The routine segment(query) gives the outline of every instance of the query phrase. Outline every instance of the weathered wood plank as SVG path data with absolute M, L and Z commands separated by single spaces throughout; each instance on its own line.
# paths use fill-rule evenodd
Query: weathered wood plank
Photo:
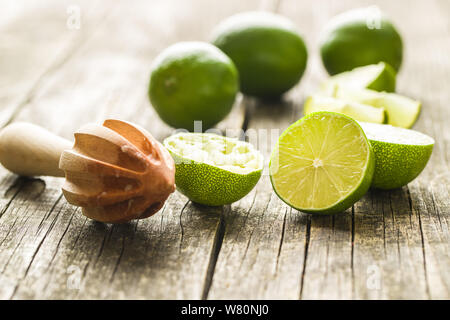
M 215 272 L 209 298 L 280 298 L 297 299 L 301 297 L 314 298 L 327 296 L 331 298 L 344 297 L 351 292 L 351 220 L 348 215 L 336 218 L 336 224 L 331 217 L 311 217 L 290 208 L 283 204 L 272 191 L 269 180 L 266 176 L 261 179 L 256 190 L 256 200 L 249 203 L 241 202 L 233 206 L 232 215 L 226 218 L 225 235 Z M 268 163 L 271 148 L 277 137 L 288 125 L 301 116 L 301 103 L 307 93 L 315 89 L 321 69 L 317 57 L 311 55 L 308 68 L 300 84 L 279 104 L 265 105 L 259 101 L 250 114 L 249 129 L 278 130 L 278 134 L 262 150 Z M 308 45 L 314 42 L 316 34 L 315 30 L 321 24 L 310 13 L 308 3 L 282 3 L 278 7 L 281 13 L 296 12 L 289 17 L 296 22 Z M 342 255 L 332 255 L 328 262 L 327 254 L 330 250 L 340 254 L 343 247 L 347 250 L 347 259 L 342 259 Z M 306 265 L 305 258 L 311 255 L 313 263 Z M 234 245 L 237 241 L 247 243 L 247 247 Z M 280 239 L 278 247 L 275 243 L 274 239 Z M 239 216 L 239 210 L 247 214 Z M 325 274 L 318 272 L 317 268 L 321 269 Z M 238 232 L 234 229 L 243 230 Z
M 15 113 L 29 101 L 34 94 L 42 78 L 49 72 L 54 71 L 63 65 L 90 35 L 97 25 L 102 23 L 104 16 L 109 12 L 108 7 L 101 10 L 95 10 L 99 1 L 89 1 L 79 0 L 77 1 L 3 1 L 2 6 L 0 30 L 0 48 L 2 59 L 0 59 L 0 101 L 2 108 L 0 115 L 0 125 L 7 123 Z M 84 9 L 80 13 L 80 29 L 76 28 L 74 24 L 70 24 L 74 15 L 72 8 L 80 8 L 81 5 Z
M 2 298 L 156 298 L 201 298 L 208 278 L 210 256 L 215 254 L 215 236 L 220 227 L 220 209 L 202 208 L 189 204 L 183 196 L 176 194 L 171 197 L 162 213 L 146 220 L 119 226 L 112 226 L 95 223 L 83 217 L 78 210 L 66 204 L 60 193 L 61 180 L 45 178 L 26 182 L 16 195 L 14 187 L 8 192 L 10 204 L 0 219 L 4 239 L 0 253 L 3 269 L 1 277 L 7 284 L 0 292 Z M 40 124 L 68 138 L 81 124 L 107 117 L 118 117 L 137 122 L 150 130 L 159 140 L 172 131 L 159 120 L 149 105 L 146 93 L 150 65 L 153 58 L 163 47 L 180 40 L 205 39 L 208 32 L 217 21 L 239 9 L 256 7 L 256 2 L 228 2 L 219 8 L 205 1 L 186 3 L 160 1 L 151 3 L 139 1 L 132 8 L 124 2 L 117 6 L 95 33 L 60 69 L 45 76 L 37 92 L 15 118 Z M 239 108 L 232 123 L 233 128 L 240 127 L 243 117 Z M 199 21 L 193 11 L 203 12 L 209 10 L 207 19 Z M 17 263 L 22 267 L 15 269 Z
M 424 266 L 419 220 L 415 212 L 411 210 L 406 188 L 389 192 L 373 191 L 355 206 L 354 227 L 355 225 L 354 251 L 355 297 L 365 299 L 369 298 L 384 299 L 427 299 L 427 285 L 423 267 Z
M 249 139 L 264 155 L 266 169 L 255 190 L 242 200 L 231 206 L 231 210 L 225 215 L 225 232 L 210 291 L 208 295 L 208 299 L 244 299 L 285 298 L 295 299 L 299 297 L 301 284 L 302 269 L 308 220 L 307 216 L 289 208 L 273 193 L 268 175 L 267 168 L 271 149 L 281 131 L 292 122 L 294 112 L 292 103 L 288 101 L 264 104 L 255 100 L 245 99 L 249 109 L 250 119 L 246 133 Z
M 310 54 L 307 69 L 300 83 L 281 102 L 269 103 L 253 100 L 245 100 L 250 107 L 247 137 L 264 153 L 266 171 L 254 191 L 241 201 L 233 205 L 229 215 L 225 215 L 225 235 L 213 279 L 211 290 L 207 298 L 216 299 L 234 298 L 239 299 L 298 299 L 302 293 L 304 270 L 304 259 L 308 252 L 311 217 L 288 207 L 273 193 L 267 172 L 268 163 L 271 149 L 282 131 L 300 116 L 299 105 L 295 100 L 304 99 L 304 92 L 311 91 L 310 81 L 315 78 L 316 58 Z M 305 39 L 309 50 L 315 21 L 310 14 L 309 4 L 296 2 L 289 5 L 298 8 L 297 14 L 302 11 L 305 15 L 292 17 Z M 284 13 L 285 1 L 279 1 L 275 5 L 266 7 L 269 10 Z M 255 130 L 258 134 L 255 139 Z
M 448 299 L 450 295 L 449 216 L 450 211 L 449 134 L 445 124 L 450 120 L 448 107 L 449 93 L 441 88 L 450 78 L 448 11 L 446 1 L 415 3 L 405 15 L 405 2 L 375 1 L 397 24 L 405 40 L 405 62 L 398 79 L 398 92 L 423 100 L 423 111 L 415 128 L 436 138 L 436 146 L 428 166 L 418 179 L 407 187 L 389 192 L 372 191 L 345 213 L 331 217 L 312 217 L 293 210 L 280 201 L 273 191 L 266 174 L 250 194 L 235 204 L 221 208 L 212 208 L 195 205 L 178 193 L 172 196 L 162 211 L 150 219 L 117 226 L 95 223 L 83 217 L 78 209 L 67 204 L 60 192 L 61 180 L 52 178 L 36 179 L 19 178 L 0 169 L 0 281 L 0 298 L 26 299 L 41 298 L 269 298 L 308 299 L 421 298 Z M 310 53 L 308 68 L 301 83 L 280 103 L 264 103 L 246 98 L 221 125 L 221 129 L 239 129 L 243 123 L 249 130 L 246 135 L 263 151 L 267 162 L 274 137 L 301 115 L 303 99 L 315 90 L 325 75 L 317 50 L 319 31 L 333 14 L 361 5 L 355 1 L 322 1 L 312 6 L 308 3 L 289 1 L 231 1 L 220 3 L 201 0 L 189 2 L 169 1 L 136 1 L 131 8 L 125 1 L 114 5 L 102 3 L 93 7 L 78 1 L 87 20 L 82 22 L 83 35 L 62 36 L 68 31 L 52 30 L 67 18 L 64 5 L 53 6 L 25 20 L 28 11 L 10 11 L 15 18 L 1 20 L 0 30 L 17 35 L 17 42 L 24 46 L 31 37 L 43 37 L 38 31 L 29 33 L 44 16 L 48 17 L 49 41 L 27 46 L 28 52 L 13 81 L 20 90 L 9 90 L 0 86 L 0 99 L 7 105 L 0 115 L 0 124 L 9 119 L 32 121 L 68 138 L 81 124 L 107 117 L 118 117 L 136 122 L 147 128 L 160 140 L 173 130 L 160 121 L 149 105 L 146 95 L 150 62 L 163 47 L 180 40 L 206 40 L 212 27 L 221 19 L 237 11 L 263 7 L 287 15 L 297 24 L 305 37 Z M 431 23 L 418 24 L 425 11 Z M 28 70 L 27 65 L 37 61 L 41 64 Z M 59 50 L 55 57 L 42 52 Z M 260 130 L 259 135 L 255 141 L 255 130 Z M 249 117 L 244 121 L 244 108 Z
M 381 194 L 373 192 L 355 206 L 355 215 L 353 235 L 355 241 L 351 259 L 352 268 L 351 273 L 354 280 L 352 293 L 347 286 L 344 295 L 335 296 L 339 289 L 328 292 L 321 296 L 316 293 L 321 289 L 316 289 L 312 286 L 311 295 L 307 294 L 308 278 L 308 271 L 305 276 L 305 287 L 302 297 L 346 297 L 366 298 L 371 297 L 408 298 L 427 298 L 427 285 L 423 270 L 424 261 L 422 254 L 419 219 L 409 208 L 407 188 L 405 192 L 397 191 Z M 380 7 L 393 17 L 394 21 L 399 22 L 401 30 L 402 34 L 412 36 L 417 35 L 410 26 L 415 24 L 411 21 L 405 22 L 402 16 L 401 8 L 402 4 L 379 2 Z M 322 2 L 321 14 L 322 18 L 327 10 L 330 15 L 352 8 L 352 3 L 346 2 L 332 3 L 328 6 Z M 380 280 L 384 280 L 382 288 L 374 291 L 368 288 L 368 282 L 377 271 L 380 271 Z M 332 256 L 337 257 L 342 261 L 348 256 L 348 244 L 344 243 Z M 402 75 L 415 62 L 408 62 L 408 55 L 405 63 L 409 67 L 404 67 L 399 79 L 399 89 L 411 87 L 401 85 L 402 81 L 407 84 L 412 80 L 403 80 Z M 386 256 L 379 252 L 384 246 L 384 241 L 380 242 L 387 235 L 389 245 L 386 249 Z M 422 40 L 405 40 L 408 46 L 421 46 Z M 416 81 L 417 91 L 413 90 L 404 93 L 413 96 L 415 92 L 420 92 L 420 79 Z M 309 251 L 308 262 L 317 262 L 313 255 L 313 251 Z M 384 217 L 389 214 L 393 216 L 388 220 L 387 225 L 383 225 Z M 315 227 L 311 226 L 311 235 L 315 234 Z M 384 204 L 380 206 L 374 205 L 378 201 Z M 317 273 L 312 272 L 316 278 L 321 278 Z M 429 9 L 417 8 L 417 12 Z M 400 23 L 403 21 L 408 27 L 403 27 Z M 411 76 L 419 72 L 420 67 L 415 73 L 411 72 Z M 344 285 L 348 282 L 349 278 L 347 275 Z M 413 48 L 406 52 L 416 52 Z M 440 16 L 436 11 L 432 15 Z M 381 267 L 383 263 L 389 267 Z M 408 213 L 412 215 L 408 220 Z M 412 14 L 411 19 L 416 15 Z M 360 207 L 365 206 L 364 210 Z M 394 203 L 393 207 L 390 203 Z
M 308 252 L 305 270 L 302 298 L 411 298 L 448 297 L 448 265 L 448 254 L 444 253 L 448 246 L 448 224 L 436 232 L 436 216 L 448 206 L 448 201 L 441 201 L 441 208 L 419 209 L 424 203 L 422 196 L 413 190 L 404 189 L 387 192 L 372 191 L 354 206 L 352 221 L 349 213 L 332 217 L 312 217 Z M 434 2 L 415 6 L 406 18 L 403 11 L 404 3 L 398 2 L 377 1 L 376 4 L 393 18 L 405 38 L 406 54 L 404 65 L 398 80 L 398 88 L 401 93 L 424 100 L 424 111 L 431 105 L 445 105 L 436 101 L 436 96 L 449 96 L 446 92 L 436 92 L 437 82 L 428 89 L 424 87 L 424 83 L 431 84 L 424 78 L 433 77 L 434 82 L 441 81 L 446 76 L 435 74 L 436 69 L 448 70 L 448 59 L 443 59 L 444 47 L 434 51 L 440 67 L 436 67 L 436 59 L 430 59 L 426 52 L 437 46 L 447 34 L 436 30 L 445 30 L 446 19 Z M 448 111 L 435 106 L 435 111 L 422 114 L 416 128 L 438 138 L 438 143 L 428 167 L 418 180 L 408 186 L 412 188 L 418 183 L 428 183 L 432 181 L 427 172 L 448 172 L 447 167 L 442 171 L 442 164 L 436 164 L 435 158 L 448 159 L 439 145 L 449 140 L 440 138 L 449 135 L 442 130 L 442 119 L 448 119 Z M 295 19 L 316 24 L 311 39 L 316 43 L 321 27 L 317 22 L 323 25 L 332 15 L 355 7 L 354 1 L 322 2 L 313 9 L 314 21 L 308 21 L 305 10 L 292 2 L 284 1 L 280 10 Z M 323 228 L 335 224 L 338 219 L 347 227 L 342 230 L 343 241 L 338 245 L 334 239 L 335 233 L 324 232 Z M 413 23 L 424 12 L 433 17 L 433 24 L 428 29 Z M 316 77 L 310 81 L 318 84 L 324 74 L 320 59 L 316 59 L 311 68 L 315 70 Z M 443 186 L 438 193 L 444 197 L 448 192 L 448 183 L 443 179 Z M 428 237 L 432 237 L 433 245 L 428 244 L 427 236 L 423 234 L 424 225 L 429 229 Z M 428 263 L 434 278 L 434 285 L 430 284 L 430 277 Z M 434 102 L 428 103 L 428 93 L 433 95 Z M 337 277 L 330 278 L 330 271 L 337 271 Z M 436 256 L 442 257 L 444 263 L 438 263 Z M 428 123 L 433 129 L 424 127 L 422 123 Z M 430 294 L 431 287 L 435 288 L 436 294 Z M 425 220 L 422 216 L 425 212 L 429 219 Z M 430 257 L 426 259 L 428 247 Z M 431 197 L 426 203 L 432 203 Z M 431 195 L 429 190 L 424 193 Z M 418 208 L 414 205 L 418 201 Z
M 302 267 L 302 281 L 299 299 L 351 299 L 353 286 L 352 261 L 352 210 L 348 209 L 345 213 L 333 216 L 311 216 L 309 229 L 307 235 L 306 258 Z M 292 99 L 295 106 L 295 120 L 303 117 L 303 103 L 306 97 L 316 91 L 320 83 L 327 76 L 318 53 L 318 39 L 322 29 L 331 16 L 342 10 L 342 2 L 326 1 L 319 2 L 310 8 L 306 2 L 300 5 L 291 1 L 283 1 L 280 6 L 279 11 L 297 23 L 305 39 L 310 53 L 308 67 L 300 86 L 292 94 Z
M 450 157 L 450 134 L 447 124 L 450 118 L 448 104 L 450 93 L 442 88 L 442 83 L 448 82 L 450 78 L 450 61 L 448 57 L 450 45 L 447 40 L 450 36 L 448 12 L 448 1 L 436 1 L 428 4 L 424 3 L 417 7 L 417 12 L 427 11 L 430 16 L 430 23 L 423 26 L 414 25 L 412 16 L 408 17 L 403 23 L 410 28 L 408 42 L 415 46 L 411 50 L 410 62 L 402 75 L 401 90 L 416 95 L 420 94 L 423 104 L 422 114 L 416 126 L 417 129 L 434 137 L 436 142 L 430 162 L 427 167 L 417 180 L 408 185 L 411 198 L 412 207 L 419 217 L 420 229 L 423 244 L 424 268 L 429 298 L 435 299 L 450 299 L 450 203 L 449 199 L 450 181 L 449 161 Z
M 439 194 L 441 208 L 427 208 L 425 218 L 411 203 L 420 202 L 420 197 L 407 189 L 384 192 L 372 191 L 346 213 L 332 217 L 312 217 L 307 229 L 304 267 L 300 290 L 300 298 L 429 298 L 448 298 L 448 228 L 446 223 L 439 231 L 436 224 L 442 214 L 447 222 L 448 202 L 448 183 L 445 172 L 440 190 L 431 194 Z M 273 240 L 268 245 L 259 239 L 260 246 L 253 249 L 251 240 L 257 232 L 258 223 L 264 224 L 257 213 L 254 222 L 243 219 L 236 224 L 226 218 L 226 230 L 209 297 L 262 298 L 273 282 L 270 257 L 274 255 Z M 279 10 L 299 23 L 308 43 L 316 43 L 321 28 L 331 15 L 354 7 L 354 1 L 340 2 L 322 2 L 314 8 L 312 17 L 307 8 L 298 3 L 283 1 Z M 420 30 L 411 30 L 414 21 L 405 22 L 401 8 L 404 4 L 391 4 L 379 1 L 379 5 L 393 17 L 394 21 L 403 21 L 404 26 L 399 22 L 400 29 L 411 38 L 405 41 L 411 48 L 407 52 L 416 52 L 416 47 L 429 48 L 433 45 L 423 47 L 423 41 L 418 35 Z M 293 94 L 295 101 L 302 101 L 306 94 L 313 92 L 324 75 L 320 60 L 315 56 L 310 62 L 303 86 Z M 417 67 L 403 81 L 405 66 L 399 79 L 399 91 L 426 101 L 420 81 L 414 74 L 419 74 L 423 68 Z M 247 246 L 246 250 L 229 245 L 235 228 L 249 229 L 245 235 L 237 234 Z M 256 200 L 257 208 L 271 201 L 262 196 L 271 191 L 267 188 Z M 270 297 L 294 297 L 285 290 L 270 291 Z M 278 224 L 271 222 L 264 232 L 279 234 Z M 441 13 L 432 10 L 431 15 L 440 21 L 434 24 L 445 23 Z M 281 208 L 266 209 L 265 215 L 280 215 Z M 251 114 L 250 124 L 255 117 L 259 125 L 272 128 L 258 118 L 259 114 Z M 440 129 L 440 116 L 448 113 L 444 111 L 431 121 Z M 409 68 L 416 58 L 415 53 L 412 57 L 407 55 L 405 63 Z M 435 150 L 434 157 L 449 159 L 441 150 Z M 417 181 L 429 181 L 425 171 Z M 433 135 L 432 130 L 422 129 L 419 121 L 417 129 Z M 414 87 L 400 84 L 411 82 L 411 78 L 416 80 Z M 301 116 L 300 104 L 296 109 L 296 118 Z M 432 61 L 428 59 L 426 70 L 430 70 Z M 417 14 L 428 9 L 417 7 Z M 428 41 L 442 41 L 437 33 L 436 38 Z M 422 32 L 429 34 L 434 32 L 422 28 Z M 443 263 L 438 264 L 437 257 L 443 257 Z M 425 114 L 420 121 L 430 121 Z M 441 129 L 437 136 L 447 135 Z M 432 160 L 427 170 L 435 166 Z M 425 202 L 434 204 L 429 191 L 430 200 Z M 274 125 L 283 128 L 284 124 L 278 123 Z M 430 284 L 430 277 L 434 278 L 433 285 Z M 441 81 L 445 76 L 435 77 Z M 433 286 L 435 295 L 430 293 Z M 297 252 L 300 244 L 296 242 Z M 412 21 L 416 15 L 410 15 Z M 416 96 L 419 91 L 423 96 Z M 290 279 L 295 279 L 295 272 Z M 263 180 L 260 184 L 268 182 Z
M 355 214 L 355 232 L 363 235 L 371 224 L 378 225 L 384 221 L 385 254 L 372 260 L 365 259 L 367 252 L 363 246 L 358 250 L 358 241 L 355 235 L 355 248 L 354 267 L 358 266 L 362 275 L 372 264 L 380 269 L 381 290 L 367 290 L 366 281 L 361 281 L 361 285 L 355 284 L 355 298 L 361 298 L 369 296 L 384 298 L 435 298 L 444 299 L 450 297 L 449 284 L 449 234 L 448 224 L 440 225 L 438 221 L 441 210 L 444 220 L 448 219 L 449 211 L 444 209 L 448 204 L 448 196 L 445 203 L 435 204 L 432 196 L 433 192 L 430 184 L 441 176 L 439 197 L 447 195 L 449 185 L 445 178 L 448 173 L 448 131 L 442 126 L 449 118 L 448 109 L 444 101 L 448 101 L 448 92 L 439 89 L 440 85 L 448 76 L 450 62 L 446 56 L 450 45 L 444 39 L 449 37 L 449 31 L 446 27 L 448 20 L 447 14 L 440 10 L 438 2 L 419 3 L 410 8 L 407 15 L 402 10 L 404 4 L 387 2 L 381 3 L 396 22 L 404 38 L 406 48 L 404 64 L 398 78 L 398 91 L 406 95 L 415 97 L 423 102 L 423 110 L 415 128 L 436 138 L 436 145 L 427 168 L 415 181 L 403 189 L 390 192 L 374 193 L 362 203 L 373 207 L 357 220 Z M 418 25 L 415 22 L 425 11 L 430 23 Z M 377 221 L 365 221 L 366 213 L 379 216 Z M 377 233 L 375 237 L 380 238 L 382 234 Z M 376 248 L 368 251 L 375 252 Z

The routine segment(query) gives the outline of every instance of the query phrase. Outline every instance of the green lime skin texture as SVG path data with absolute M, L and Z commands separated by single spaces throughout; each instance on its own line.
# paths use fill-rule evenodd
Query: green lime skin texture
M 434 139 L 417 131 L 385 125 L 366 123 L 360 123 L 368 138 L 374 151 L 376 160 L 375 172 L 372 182 L 372 187 L 374 188 L 387 190 L 399 188 L 406 185 L 417 177 L 424 169 L 432 153 L 434 143 Z
M 234 62 L 239 72 L 240 80 L 240 89 L 244 94 L 263 98 L 277 98 L 287 91 L 299 82 L 305 70 L 307 62 L 307 51 L 304 41 L 297 31 L 295 25 L 288 19 L 282 16 L 266 12 L 245 12 L 230 17 L 222 22 L 213 32 L 213 43 L 228 55 Z
M 201 134 L 197 133 L 180 133 L 165 139 L 164 145 L 169 151 L 174 159 L 176 168 L 175 179 L 177 190 L 186 196 L 192 201 L 201 204 L 211 206 L 219 206 L 229 204 L 239 200 L 250 192 L 255 186 L 261 177 L 263 166 L 263 158 L 260 152 L 249 143 L 208 133 Z
M 210 128 L 225 118 L 232 108 L 239 86 L 238 72 L 232 61 L 216 47 L 208 43 L 200 42 L 180 42 L 167 48 L 155 59 L 152 68 L 148 93 L 151 103 L 161 119 L 169 125 L 176 128 L 183 128 L 190 131 L 194 131 L 194 121 L 202 121 L 202 131 Z
M 272 152 L 269 167 L 271 182 L 275 192 L 283 201 L 292 207 L 303 212 L 314 214 L 333 214 L 341 212 L 349 208 L 365 194 L 371 185 L 375 164 L 375 158 L 372 148 L 363 131 L 356 121 L 340 113 L 322 111 L 309 114 L 294 123 L 283 132 Z
M 323 63 L 328 73 L 332 75 L 351 70 L 357 67 L 373 64 L 384 61 L 390 65 L 398 72 L 402 63 L 403 49 L 403 43 L 400 35 L 392 23 L 375 7 L 367 7 L 369 8 L 356 9 L 348 11 L 334 17 L 327 25 L 321 37 L 321 55 Z

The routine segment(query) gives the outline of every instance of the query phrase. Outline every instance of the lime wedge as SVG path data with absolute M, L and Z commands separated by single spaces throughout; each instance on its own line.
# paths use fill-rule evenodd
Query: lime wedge
M 338 86 L 335 91 L 335 97 L 341 99 L 370 105 L 376 107 L 381 107 L 386 110 L 388 119 L 387 123 L 394 126 L 406 128 L 412 127 L 419 115 L 421 107 L 421 102 L 409 98 L 398 94 L 373 91 L 368 89 L 354 89 Z
M 434 144 L 434 139 L 420 132 L 413 130 L 395 127 L 388 125 L 383 125 L 360 122 L 361 126 L 365 132 L 374 150 L 376 161 L 375 171 L 372 183 L 372 187 L 383 189 L 392 189 L 401 187 L 407 184 L 417 177 L 424 169 L 431 155 Z
M 381 63 L 359 67 L 349 71 L 338 74 L 327 79 L 321 86 L 321 90 L 326 93 L 332 93 L 335 86 L 344 86 L 349 88 L 360 89 L 368 88 L 377 91 L 394 92 L 396 84 L 396 72 L 389 64 L 382 62 Z
M 377 123 L 384 123 L 386 119 L 384 108 L 378 108 L 368 105 L 355 102 L 350 102 L 330 97 L 318 95 L 313 95 L 306 99 L 304 106 L 304 111 L 305 115 L 313 112 L 322 111 L 328 111 L 342 113 L 356 120 Z
M 269 170 L 273 187 L 277 195 L 290 206 L 304 212 L 311 213 L 330 214 L 343 211 L 350 207 L 365 194 L 371 183 L 374 170 L 375 159 L 370 144 L 361 128 L 356 121 L 344 115 L 330 112 L 315 112 L 304 117 L 293 124 L 282 133 L 272 153 Z
M 250 192 L 259 180 L 263 167 L 263 156 L 251 144 L 231 138 L 227 138 L 219 135 L 207 133 L 178 133 L 164 140 L 164 146 L 168 149 L 175 161 L 176 170 L 175 177 L 177 190 L 185 195 L 194 202 L 206 205 L 217 206 L 231 203 L 240 199 Z

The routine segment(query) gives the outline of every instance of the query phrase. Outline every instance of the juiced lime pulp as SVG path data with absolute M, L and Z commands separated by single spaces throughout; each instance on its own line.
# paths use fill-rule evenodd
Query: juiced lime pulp
M 249 143 L 213 134 L 201 133 L 180 133 L 165 139 L 164 144 L 175 160 L 176 170 L 175 176 L 177 189 L 192 201 L 206 205 L 215 206 L 229 204 L 240 199 L 252 190 L 261 176 L 263 165 L 263 158 L 260 152 Z

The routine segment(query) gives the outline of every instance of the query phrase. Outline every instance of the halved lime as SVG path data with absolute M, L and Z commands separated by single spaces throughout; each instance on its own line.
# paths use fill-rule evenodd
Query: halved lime
M 331 214 L 343 211 L 350 207 L 366 193 L 371 183 L 375 161 L 372 149 L 363 131 L 356 121 L 344 115 L 330 112 L 316 112 L 308 115 L 299 120 L 286 129 L 280 137 L 271 155 L 269 170 L 273 187 L 278 196 L 289 205 L 301 211 L 309 213 Z
M 176 168 L 175 179 L 177 189 L 191 200 L 204 205 L 217 206 L 232 203 L 242 198 L 252 190 L 261 176 L 263 165 L 263 155 L 250 144 L 239 140 L 209 133 L 178 133 L 164 140 L 164 146 L 168 149 L 175 161 Z
M 396 85 L 396 71 L 391 66 L 383 62 L 356 68 L 350 71 L 344 72 L 331 77 L 322 83 L 321 90 L 325 92 L 333 92 L 334 86 L 338 85 L 358 89 L 368 88 L 377 91 L 394 92 Z
M 304 114 L 306 115 L 313 112 L 322 111 L 330 111 L 344 114 L 356 120 L 377 123 L 384 123 L 386 119 L 384 108 L 378 108 L 368 105 L 355 102 L 350 102 L 330 97 L 318 95 L 313 95 L 306 99 L 304 106 Z
M 434 144 L 434 139 L 420 132 L 413 130 L 395 127 L 388 125 L 383 125 L 361 122 L 360 124 L 367 136 L 373 148 L 376 160 L 375 171 L 372 183 L 372 187 L 383 189 L 392 189 L 401 187 L 407 184 L 417 177 L 424 169 L 431 155 Z
M 368 89 L 354 89 L 338 86 L 335 91 L 335 97 L 341 99 L 367 104 L 376 107 L 381 107 L 385 109 L 387 113 L 388 119 L 387 123 L 397 127 L 409 128 L 413 126 L 419 115 L 421 107 L 421 102 L 412 99 L 398 94 L 372 91 Z

